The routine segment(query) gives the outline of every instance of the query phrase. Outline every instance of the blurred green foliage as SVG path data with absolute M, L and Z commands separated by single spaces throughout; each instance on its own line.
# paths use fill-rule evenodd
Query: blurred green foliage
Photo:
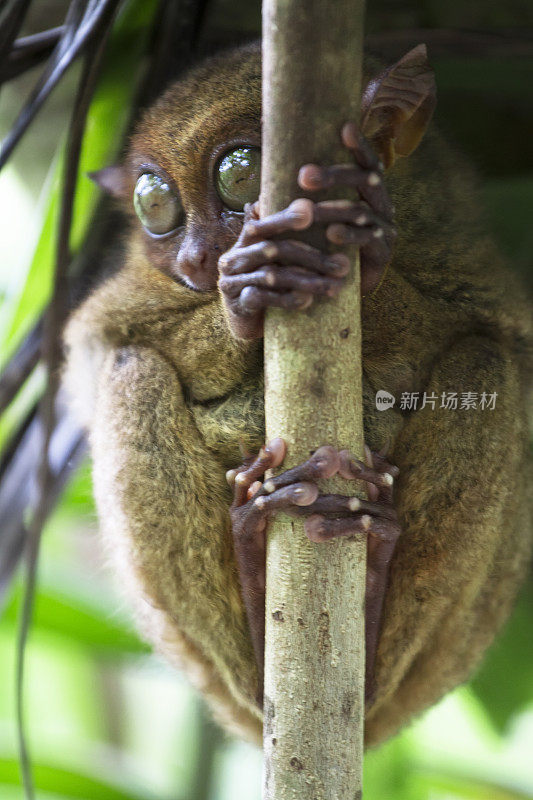
M 78 250 L 87 232 L 99 193 L 96 185 L 89 180 L 86 174 L 112 161 L 117 155 L 117 148 L 122 139 L 129 116 L 137 81 L 142 69 L 147 39 L 157 4 L 156 0 L 130 0 L 122 8 L 114 27 L 97 91 L 92 102 L 81 154 L 70 244 L 74 253 Z M 18 296 L 13 296 L 3 309 L 0 331 L 3 359 L 7 357 L 46 305 L 51 291 L 61 187 L 63 146 L 59 146 L 49 190 L 49 198 L 40 236 L 21 291 Z
M 252 800 L 260 796 L 261 754 L 247 745 L 225 738 L 209 721 L 200 701 L 183 680 L 153 657 L 134 632 L 120 595 L 113 589 L 97 539 L 89 468 L 86 463 L 73 479 L 45 531 L 33 625 L 27 657 L 26 706 L 39 800 Z M 533 797 L 531 746 L 533 742 L 533 583 L 525 586 L 512 619 L 471 684 L 456 691 L 395 739 L 366 756 L 364 800 L 515 800 Z M 71 244 L 75 251 L 81 245 L 98 195 L 84 173 L 113 161 L 126 123 L 136 79 L 142 67 L 148 27 L 156 6 L 154 0 L 129 0 L 115 26 L 99 88 L 90 111 L 79 176 Z M 483 170 L 496 146 L 490 131 L 480 131 L 480 109 L 516 103 L 517 109 L 533 78 L 531 66 L 519 70 L 514 62 L 493 69 L 488 64 L 449 59 L 436 65 L 443 98 L 441 114 L 459 142 Z M 484 189 L 489 221 L 501 245 L 527 279 L 531 280 L 533 173 L 519 170 L 516 156 L 501 148 L 503 162 L 485 171 Z M 43 309 L 50 292 L 63 146 L 59 141 L 37 246 L 27 273 L 14 290 L 4 292 L 0 338 L 2 357 L 6 358 Z M 4 800 L 21 800 L 21 789 L 15 749 L 14 696 L 14 641 L 22 587 L 17 581 L 0 618 L 0 797 Z M 13 427 L 38 396 L 43 376 L 37 372 L 0 427 L 0 442 L 5 441 Z M 426 13 L 432 15 L 435 4 L 425 3 Z M 0 285 L 9 283 L 0 266 Z

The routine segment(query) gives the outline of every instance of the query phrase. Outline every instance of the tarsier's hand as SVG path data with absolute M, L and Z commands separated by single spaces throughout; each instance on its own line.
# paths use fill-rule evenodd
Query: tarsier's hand
M 317 296 L 336 297 L 350 268 L 349 260 L 344 254 L 329 254 L 290 238 L 290 232 L 304 230 L 315 224 L 326 226 L 326 238 L 334 245 L 357 244 L 361 249 L 361 288 L 364 295 L 376 287 L 391 256 L 396 233 L 393 223 L 393 208 L 383 180 L 383 167 L 355 123 L 347 123 L 342 129 L 342 141 L 354 156 L 355 163 L 321 167 L 310 163 L 300 169 L 298 181 L 301 188 L 310 191 L 347 187 L 357 190 L 361 199 L 356 202 L 341 200 L 324 201 L 315 203 L 307 199 L 297 199 L 282 211 L 260 220 L 258 203 L 245 207 L 245 221 L 240 235 L 234 246 L 219 259 L 219 285 L 234 333 L 241 338 L 260 338 L 263 333 L 264 308 L 306 309 Z

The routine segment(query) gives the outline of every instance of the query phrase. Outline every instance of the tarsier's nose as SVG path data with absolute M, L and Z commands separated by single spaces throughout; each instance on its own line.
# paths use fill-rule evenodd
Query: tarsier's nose
M 218 272 L 217 267 L 218 253 L 209 247 L 208 243 L 197 234 L 187 235 L 180 248 L 176 257 L 176 270 L 186 281 L 196 288 L 203 291 L 215 288 L 217 282 Z

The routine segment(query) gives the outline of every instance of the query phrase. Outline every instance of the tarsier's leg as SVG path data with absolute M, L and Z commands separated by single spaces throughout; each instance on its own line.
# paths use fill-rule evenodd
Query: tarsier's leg
M 220 685 L 215 705 L 233 708 L 232 716 L 255 713 L 251 702 L 257 683 L 246 615 L 242 602 L 231 540 L 228 506 L 231 498 L 223 470 L 198 433 L 173 367 L 158 352 L 138 344 L 111 351 L 101 372 L 95 413 L 99 421 L 92 434 L 95 486 L 103 532 L 114 544 L 112 549 L 139 605 L 149 635 L 168 658 L 181 660 L 184 654 L 175 651 L 182 637 L 193 644 L 201 664 L 189 670 L 195 679 L 203 669 L 210 683 Z
M 277 510 L 292 515 L 306 515 L 304 530 L 312 542 L 326 542 L 338 537 L 365 536 L 368 542 L 366 613 L 366 690 L 367 704 L 373 697 L 373 671 L 383 600 L 387 584 L 388 568 L 400 530 L 393 504 L 392 486 L 399 469 L 386 461 L 383 453 L 366 453 L 366 464 L 358 460 L 347 451 L 338 452 L 330 446 L 320 447 L 307 462 L 261 483 L 266 470 L 280 465 L 285 455 L 285 445 L 282 439 L 275 439 L 262 449 L 258 457 L 238 470 L 231 470 L 227 477 L 234 486 L 234 501 L 231 508 L 234 541 L 244 599 L 248 615 L 254 648 L 261 676 L 264 654 L 265 558 L 265 533 L 269 518 Z M 347 479 L 366 483 L 369 500 L 362 500 L 352 495 L 320 495 L 316 483 L 337 473 Z

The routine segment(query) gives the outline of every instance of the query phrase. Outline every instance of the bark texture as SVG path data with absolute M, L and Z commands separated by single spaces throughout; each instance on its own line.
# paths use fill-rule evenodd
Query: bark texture
M 361 797 L 364 707 L 364 605 L 366 544 L 347 540 L 321 544 L 309 543 L 300 521 L 280 514 L 269 530 L 267 557 L 264 756 L 263 800 L 351 800 Z M 327 164 L 346 162 L 349 158 L 340 141 L 342 123 L 358 118 L 361 72 L 364 3 L 360 0 L 263 0 L 263 148 L 261 216 L 280 210 L 305 193 L 297 186 L 298 168 L 308 162 Z M 288 453 L 284 469 L 302 462 L 320 445 L 327 444 L 349 449 L 360 457 L 363 449 L 359 270 L 355 251 L 350 251 L 354 261 L 352 276 L 338 299 L 317 302 L 308 311 L 289 314 L 270 309 L 265 326 L 266 423 L 267 439 L 281 435 L 288 443 Z M 340 478 L 324 488 L 348 495 L 354 488 Z M 321 232 L 300 237 L 317 246 L 325 246 Z

